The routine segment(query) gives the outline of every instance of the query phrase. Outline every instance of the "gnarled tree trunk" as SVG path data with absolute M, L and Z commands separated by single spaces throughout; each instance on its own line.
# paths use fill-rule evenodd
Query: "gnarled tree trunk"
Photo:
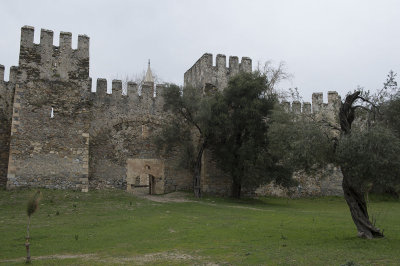
M 345 199 L 349 207 L 353 221 L 357 228 L 359 237 L 370 239 L 372 238 L 383 237 L 383 233 L 370 222 L 366 203 L 364 194 L 359 187 L 355 187 L 350 183 L 351 178 L 345 169 L 342 169 L 343 178 L 342 185 Z
M 196 162 L 195 166 L 194 171 L 193 183 L 194 195 L 196 198 L 200 198 L 202 196 L 201 193 L 201 178 L 202 162 L 202 158 L 204 150 L 206 147 L 207 143 L 205 142 L 204 141 L 200 148 L 197 155 Z
M 359 237 L 371 239 L 371 238 L 384 237 L 383 233 L 370 222 L 364 194 L 361 187 L 352 183 L 351 170 L 341 165 L 341 169 L 343 176 L 342 187 L 344 192 L 344 196 L 351 213 L 352 218 L 357 228 Z M 342 133 L 343 135 L 347 135 L 351 134 L 351 126 L 354 119 L 355 108 L 353 104 L 359 97 L 360 92 L 358 91 L 352 94 L 347 96 L 344 103 L 342 103 L 339 113 L 340 124 Z

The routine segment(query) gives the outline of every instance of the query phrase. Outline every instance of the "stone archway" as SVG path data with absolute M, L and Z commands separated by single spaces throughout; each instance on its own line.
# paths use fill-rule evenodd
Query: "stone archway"
M 125 189 L 126 185 L 127 171 L 127 158 L 151 157 L 156 158 L 156 148 L 152 142 L 151 136 L 153 131 L 156 131 L 159 127 L 159 121 L 151 117 L 129 115 L 123 119 L 118 115 L 114 118 L 102 113 L 92 123 L 90 128 L 89 157 L 89 181 L 90 187 L 94 189 L 103 188 L 118 188 Z
M 130 191 L 134 193 L 149 194 L 164 194 L 164 164 L 163 160 L 157 159 L 127 159 L 127 191 Z

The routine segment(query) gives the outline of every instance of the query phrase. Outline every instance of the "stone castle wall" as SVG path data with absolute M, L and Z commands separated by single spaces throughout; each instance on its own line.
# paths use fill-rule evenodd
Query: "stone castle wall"
M 15 67 L 11 67 L 9 80 L 8 82 L 4 81 L 4 66 L 0 64 L 0 187 L 5 187 L 7 180 L 7 176 L 9 156 L 9 152 L 11 133 L 12 109 L 15 87 L 17 68 Z
M 343 193 L 341 186 L 342 176 L 340 169 L 330 165 L 324 169 L 320 169 L 312 175 L 306 174 L 301 171 L 294 174 L 293 178 L 298 181 L 299 185 L 298 187 L 290 189 L 283 188 L 272 183 L 260 186 L 256 191 L 243 191 L 244 194 L 253 195 L 262 195 L 285 196 L 310 196 L 333 195 L 342 195 Z M 240 65 L 237 57 L 229 57 L 229 67 L 226 67 L 226 55 L 216 55 L 216 66 L 213 65 L 213 58 L 212 54 L 204 54 L 184 75 L 185 86 L 189 85 L 198 88 L 204 89 L 208 86 L 217 88 L 220 90 L 226 89 L 228 81 L 230 77 L 242 71 L 252 72 L 252 60 L 244 56 Z M 329 91 L 327 97 L 329 102 L 323 103 L 323 93 L 312 93 L 312 103 L 296 101 L 290 102 L 282 102 L 286 111 L 301 115 L 311 116 L 317 120 L 323 120 L 330 124 L 338 126 L 337 114 L 342 100 L 336 91 Z M 211 151 L 205 150 L 203 157 L 203 164 L 201 185 L 203 192 L 212 194 L 229 195 L 231 190 L 231 179 L 217 167 L 216 161 L 213 158 Z
M 190 69 L 185 72 L 184 77 L 184 86 L 190 86 L 204 90 L 208 88 L 216 88 L 221 91 L 227 87 L 229 79 L 240 72 L 252 72 L 252 60 L 247 57 L 242 57 L 240 64 L 237 56 L 229 56 L 229 64 L 227 68 L 226 63 L 226 56 L 221 54 L 216 55 L 215 62 L 215 66 L 213 63 L 213 55 L 205 52 Z M 207 149 L 203 152 L 202 165 L 202 170 L 201 187 L 203 192 L 206 193 L 221 195 L 230 195 L 232 184 L 231 178 L 225 173 L 219 169 L 211 151 Z
M 164 187 L 165 191 L 172 191 L 176 189 L 190 189 L 191 177 L 186 171 L 176 170 L 177 155 L 172 153 L 162 158 L 156 151 L 157 150 L 152 141 L 152 137 L 159 131 L 162 122 L 168 120 L 168 114 L 163 111 L 162 85 L 142 84 L 140 96 L 138 86 L 134 83 L 127 83 L 127 95 L 122 95 L 122 82 L 115 79 L 112 83 L 112 94 L 106 94 L 107 83 L 106 79 L 97 79 L 96 92 L 92 92 L 93 105 L 91 109 L 93 115 L 89 131 L 91 139 L 90 144 L 90 175 L 89 180 L 90 188 L 105 188 L 109 187 L 126 189 L 126 164 L 128 159 L 165 159 L 165 173 Z
M 48 30 L 41 30 L 40 44 L 33 44 L 34 28 L 26 26 L 22 28 L 18 72 L 17 70 L 11 127 L 10 153 L 8 166 L 7 183 L 8 188 L 23 186 L 39 186 L 59 188 L 86 188 L 88 175 L 88 162 L 90 107 L 89 48 L 89 37 L 82 35 L 78 36 L 78 49 L 71 49 L 71 33 L 60 33 L 60 46 L 53 46 L 53 32 Z
M 307 174 L 302 171 L 299 171 L 293 174 L 293 178 L 299 183 L 297 187 L 288 189 L 274 184 L 274 182 L 266 185 L 262 185 L 254 191 L 243 191 L 243 194 L 263 196 L 298 197 L 323 196 L 338 196 L 343 195 L 342 184 L 343 177 L 340 169 L 332 165 L 328 165 L 326 168 L 319 169 L 312 174 Z M 317 120 L 324 120 L 329 123 L 338 127 L 338 121 L 337 116 L 341 100 L 337 92 L 328 92 L 328 103 L 323 103 L 323 93 L 313 93 L 312 98 L 312 103 L 301 103 L 300 101 L 288 102 L 283 102 L 284 108 L 288 111 L 293 112 L 298 115 L 302 114 L 312 116 Z M 206 151 L 203 159 L 202 188 L 204 192 L 213 194 L 230 195 L 231 187 L 231 179 L 217 167 L 216 163 L 210 151 Z
M 291 103 L 287 101 L 282 102 L 285 110 L 298 114 L 313 115 L 320 119 L 326 119 L 333 123 L 337 123 L 337 114 L 340 107 L 341 102 L 341 98 L 336 91 L 328 91 L 328 102 L 326 103 L 323 102 L 323 92 L 312 93 L 312 104 L 308 102 L 301 103 L 300 101 L 294 101 Z
M 177 169 L 177 153 L 172 153 L 162 158 L 157 154 L 151 138 L 166 120 L 168 115 L 162 110 L 163 102 L 161 95 L 164 86 L 144 83 L 140 89 L 134 82 L 128 82 L 126 95 L 122 93 L 122 81 L 113 79 L 111 86 L 112 92 L 107 94 L 107 79 L 97 79 L 95 92 L 92 92 L 92 81 L 89 75 L 89 38 L 84 35 L 78 35 L 78 49 L 71 49 L 72 33 L 61 32 L 59 46 L 53 46 L 53 32 L 41 29 L 40 44 L 33 43 L 34 28 L 26 26 L 21 29 L 21 38 L 19 66 L 11 69 L 9 82 L 0 81 L 0 118 L 3 122 L 0 128 L 0 141 L 3 148 L 0 155 L 0 182 L 7 183 L 8 188 L 27 186 L 78 189 L 85 191 L 89 188 L 126 188 L 126 169 L 127 159 L 165 159 L 165 191 L 191 188 L 191 175 L 185 171 Z M 4 67 L 0 67 L 0 75 L 4 76 Z
M 274 184 L 274 182 L 267 185 L 260 186 L 255 193 L 257 195 L 263 195 L 293 197 L 327 196 L 338 196 L 343 195 L 342 184 L 343 177 L 340 169 L 333 165 L 329 165 L 324 168 L 316 170 L 313 174 L 307 174 L 302 171 L 294 172 L 293 177 L 298 183 L 297 187 L 288 189 Z M 339 127 L 337 114 L 338 115 L 341 102 L 341 99 L 337 92 L 333 91 L 329 91 L 327 96 L 329 102 L 325 103 L 323 101 L 323 93 L 312 93 L 312 104 L 308 102 L 301 103 L 300 101 L 287 102 L 282 102 L 283 106 L 286 111 L 312 118 L 318 121 L 324 121 L 334 126 Z M 339 132 L 331 131 L 333 135 Z
M 92 81 L 89 75 L 89 37 L 79 34 L 77 50 L 71 48 L 72 33 L 60 32 L 60 42 L 58 46 L 53 46 L 53 31 L 41 30 L 40 44 L 33 43 L 34 29 L 25 25 L 21 30 L 19 65 L 11 68 L 9 82 L 4 82 L 4 67 L 0 65 L 0 176 L 0 186 L 7 184 L 8 188 L 28 186 L 77 189 L 84 191 L 89 189 L 114 188 L 126 189 L 127 183 L 127 160 L 143 159 L 163 162 L 163 188 L 165 192 L 192 188 L 192 175 L 186 171 L 179 168 L 178 152 L 174 151 L 163 157 L 157 153 L 151 138 L 160 130 L 161 124 L 168 121 L 170 115 L 163 111 L 162 85 L 154 86 L 152 82 L 143 84 L 140 89 L 134 82 L 128 82 L 126 95 L 122 93 L 122 82 L 116 79 L 111 82 L 111 93 L 107 94 L 107 80 L 102 78 L 96 80 L 95 90 L 92 90 Z M 251 58 L 243 57 L 240 63 L 238 57 L 229 56 L 229 67 L 224 55 L 217 55 L 215 67 L 212 54 L 204 54 L 184 75 L 185 84 L 204 89 L 209 86 L 223 90 L 227 85 L 229 78 L 241 71 L 252 71 Z M 228 195 L 231 189 L 231 179 L 218 168 L 210 151 L 206 150 L 203 157 L 202 188 L 205 193 Z M 296 113 L 312 113 L 321 117 L 334 120 L 334 111 L 340 101 L 336 92 L 329 92 L 327 105 L 322 102 L 322 94 L 313 94 L 313 104 L 296 102 L 283 104 L 290 110 Z M 325 183 L 320 181 L 317 186 L 322 191 Z M 311 184 L 313 180 L 303 182 Z
M 273 181 L 269 184 L 261 186 L 255 190 L 255 194 L 259 196 L 263 196 L 267 195 L 269 196 L 286 197 L 305 197 L 328 196 L 338 196 L 343 195 L 342 185 L 342 181 L 343 177 L 341 171 L 333 165 L 329 165 L 323 169 L 319 169 L 312 174 L 306 174 L 302 171 L 295 172 L 293 178 L 297 181 L 299 185 L 297 187 L 287 188 L 277 185 Z
M 216 63 L 214 67 L 213 62 L 213 54 L 205 53 L 191 68 L 184 73 L 184 86 L 190 85 L 196 88 L 203 88 L 209 86 L 215 87 L 221 90 L 227 87 L 228 80 L 233 76 L 237 74 L 241 71 L 250 72 L 252 71 L 252 60 L 247 57 L 242 57 L 240 64 L 238 57 L 234 56 L 229 56 L 229 67 L 226 66 L 226 56 L 221 54 L 216 55 Z

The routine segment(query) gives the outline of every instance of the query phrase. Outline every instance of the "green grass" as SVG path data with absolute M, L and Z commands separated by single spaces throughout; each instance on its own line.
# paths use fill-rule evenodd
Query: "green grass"
M 377 219 L 377 225 L 385 230 L 385 239 L 365 240 L 357 238 L 355 227 L 343 198 L 335 197 L 290 200 L 275 198 L 262 198 L 254 200 L 232 200 L 224 198 L 204 198 L 195 202 L 171 203 L 159 203 L 137 198 L 122 191 L 93 191 L 86 193 L 67 191 L 43 190 L 43 197 L 39 209 L 33 216 L 31 230 L 31 252 L 34 265 L 77 264 L 95 265 L 112 264 L 135 264 L 168 265 L 172 264 L 187 265 L 212 263 L 226 265 L 341 265 L 351 261 L 359 265 L 400 265 L 400 202 L 375 199 L 370 205 L 370 211 Z M 26 234 L 26 203 L 33 190 L 1 191 L 0 192 L 0 265 L 22 264 L 21 260 L 11 260 L 25 257 L 24 238 Z M 60 258 L 59 255 L 82 255 Z M 48 258 L 50 254 L 58 257 Z

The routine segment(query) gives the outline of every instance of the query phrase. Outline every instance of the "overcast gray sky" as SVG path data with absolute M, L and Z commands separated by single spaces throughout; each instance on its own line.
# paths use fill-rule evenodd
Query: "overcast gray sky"
M 312 92 L 336 90 L 342 95 L 360 85 L 373 90 L 381 87 L 389 70 L 400 73 L 400 0 L 332 0 L 220 1 L 165 0 L 131 1 L 71 1 L 40 0 L 30 1 L 11 0 L 0 2 L 0 15 L 2 22 L 0 28 L 0 63 L 8 68 L 18 63 L 20 28 L 24 25 L 35 26 L 35 43 L 39 42 L 40 28 L 52 29 L 55 33 L 54 45 L 58 45 L 59 31 L 68 31 L 73 33 L 73 47 L 76 48 L 78 34 L 87 34 L 90 38 L 90 76 L 95 79 L 99 77 L 112 78 L 140 73 L 146 68 L 147 58 L 151 59 L 153 71 L 164 81 L 182 84 L 184 72 L 191 67 L 203 53 L 248 56 L 253 59 L 253 68 L 257 61 L 271 60 L 277 64 L 281 61 L 286 61 L 288 71 L 294 75 L 293 80 L 280 86 L 287 87 L 298 87 L 305 100 L 310 101 Z

